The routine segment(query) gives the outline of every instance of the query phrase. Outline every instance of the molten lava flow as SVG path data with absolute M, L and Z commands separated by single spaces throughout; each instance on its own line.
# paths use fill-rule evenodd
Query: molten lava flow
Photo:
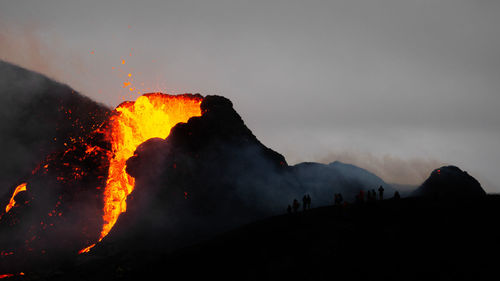
M 201 116 L 200 106 L 202 97 L 184 95 L 180 96 L 171 96 L 157 93 L 140 96 L 135 102 L 124 102 L 116 108 L 117 114 L 111 118 L 111 128 L 107 137 L 111 143 L 113 156 L 110 160 L 108 177 L 104 194 L 104 223 L 99 240 L 100 241 L 109 233 L 121 213 L 126 211 L 126 198 L 134 188 L 134 178 L 128 175 L 125 170 L 127 160 L 132 156 L 139 145 L 149 139 L 157 137 L 166 138 L 169 134 L 172 127 L 181 122 L 187 122 L 192 116 Z M 86 253 L 93 245 L 81 250 Z
M 23 183 L 16 187 L 16 188 L 7 206 L 6 207 L 6 213 L 10 211 L 10 210 L 16 203 L 16 201 L 14 199 L 17 194 L 22 191 L 26 191 L 26 187 L 27 183 Z
M 15 274 L 0 274 L 0 279 L 5 278 L 14 277 L 12 276 L 18 275 L 22 276 L 25 274 L 22 272 Z

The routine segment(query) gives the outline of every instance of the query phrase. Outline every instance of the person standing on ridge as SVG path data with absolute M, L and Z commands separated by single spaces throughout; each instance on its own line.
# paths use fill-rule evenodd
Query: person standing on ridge
M 300 206 L 300 204 L 297 199 L 294 199 L 292 207 L 293 207 L 294 214 L 295 212 L 296 214 Z
M 379 196 L 380 200 L 384 200 L 383 199 L 384 188 L 381 186 L 383 185 L 381 185 L 378 190 L 379 192 Z
M 359 203 L 364 203 L 365 197 L 365 195 L 364 190 L 361 189 L 356 197 L 356 203 L 361 204 Z
M 394 197 L 392 197 L 396 200 L 399 200 L 401 197 L 398 191 L 395 191 Z

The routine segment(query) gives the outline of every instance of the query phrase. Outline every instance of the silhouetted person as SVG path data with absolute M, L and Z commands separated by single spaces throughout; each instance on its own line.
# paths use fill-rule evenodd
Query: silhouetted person
M 381 185 L 378 190 L 379 192 L 380 201 L 381 200 L 383 200 L 383 197 L 384 189 Z
M 372 191 L 371 190 L 373 200 L 376 200 L 377 195 L 375 190 L 373 188 Z
M 372 199 L 372 194 L 370 190 L 369 192 L 368 190 L 367 194 L 366 198 L 367 196 L 367 200 L 369 203 Z
M 300 204 L 297 199 L 294 199 L 293 203 L 293 207 L 292 205 L 294 213 L 297 213 L 300 206 Z
M 343 199 L 341 193 L 335 193 L 334 198 L 334 203 L 336 206 L 340 206 L 342 203 Z
M 303 211 L 306 211 L 307 207 L 307 197 L 305 194 L 302 199 L 303 205 Z
M 400 195 L 398 191 L 395 191 L 393 199 L 394 197 L 395 200 L 399 200 L 400 199 Z
M 293 213 L 292 212 L 292 208 L 291 205 L 288 205 L 287 212 L 289 214 Z
M 311 198 L 309 194 L 307 194 L 307 208 L 310 209 L 311 209 Z
M 364 202 L 364 198 L 365 194 L 364 195 L 364 190 L 360 190 L 357 196 L 356 195 L 356 199 L 357 203 L 362 203 Z

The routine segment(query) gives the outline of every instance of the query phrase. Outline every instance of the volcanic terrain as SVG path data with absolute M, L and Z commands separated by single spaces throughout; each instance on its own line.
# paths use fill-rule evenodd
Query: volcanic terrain
M 3 108 L 2 142 L 8 150 L 1 163 L 7 172 L 0 177 L 0 202 L 5 208 L 0 214 L 0 276 L 30 280 L 129 280 L 150 277 L 197 279 L 278 280 L 301 279 L 319 280 L 337 278 L 355 280 L 379 277 L 395 280 L 407 279 L 472 277 L 484 279 L 494 272 L 494 260 L 485 257 L 498 250 L 498 230 L 494 223 L 500 198 L 486 194 L 477 180 L 455 166 L 437 168 L 410 198 L 394 197 L 396 189 L 368 171 L 345 163 L 300 163 L 291 167 L 282 155 L 262 144 L 245 124 L 230 100 L 222 96 L 193 94 L 173 95 L 150 93 L 121 104 L 112 111 L 59 83 L 16 66 L 1 62 L 0 69 L 7 74 L 0 81 L 9 94 L 1 96 Z M 295 198 L 301 202 L 305 194 L 311 195 L 313 209 L 285 214 Z M 386 200 L 374 198 L 365 201 L 364 195 L 383 186 Z M 342 193 L 345 200 L 332 207 L 335 193 Z

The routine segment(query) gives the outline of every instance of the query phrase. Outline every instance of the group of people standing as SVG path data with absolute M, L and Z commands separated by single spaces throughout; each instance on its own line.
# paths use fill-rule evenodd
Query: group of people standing
M 298 200 L 294 198 L 292 205 L 288 205 L 287 211 L 290 215 L 293 211 L 293 213 L 297 213 L 300 208 L 300 204 Z M 304 211 L 311 209 L 311 198 L 309 194 L 306 194 L 302 199 L 302 207 Z M 366 199 L 369 203 L 377 200 L 377 193 L 375 189 L 373 189 L 366 192 Z M 334 193 L 334 206 L 341 206 L 344 201 L 341 193 Z M 363 203 L 365 200 L 365 190 L 360 190 L 356 197 L 356 203 Z M 385 189 L 381 185 L 378 190 L 378 200 L 384 200 L 384 193 Z M 394 199 L 400 199 L 399 191 L 396 191 L 394 195 Z
M 372 202 L 377 200 L 377 193 L 374 189 L 367 191 L 366 199 L 368 202 Z M 356 197 L 356 202 L 359 203 L 363 203 L 365 200 L 365 192 L 364 190 L 360 190 L 360 191 Z M 378 188 L 379 200 L 383 200 L 384 198 L 384 194 L 385 188 L 384 190 L 383 186 L 381 186 Z
M 341 205 L 343 201 L 343 197 L 341 193 L 335 193 L 334 196 L 334 204 L 335 206 L 339 206 Z
M 302 203 L 303 211 L 305 211 L 309 209 L 311 209 L 311 198 L 309 194 L 306 194 L 302 199 Z M 292 212 L 297 213 L 300 207 L 300 204 L 297 199 L 294 199 L 292 205 L 288 205 L 287 211 L 290 215 Z

